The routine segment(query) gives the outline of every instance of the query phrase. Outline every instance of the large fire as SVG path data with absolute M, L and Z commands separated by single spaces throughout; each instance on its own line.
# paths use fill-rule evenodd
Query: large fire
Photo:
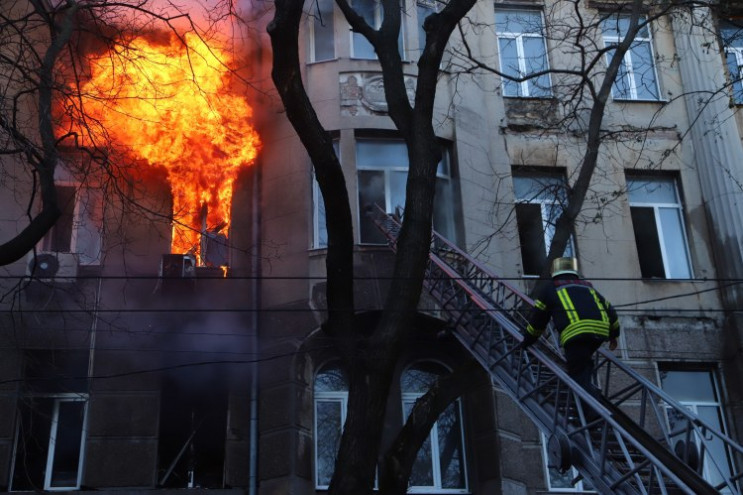
M 240 169 L 253 163 L 261 145 L 259 136 L 252 126 L 252 109 L 245 99 L 231 89 L 231 53 L 211 40 L 208 44 L 196 35 L 187 35 L 183 38 L 170 37 L 166 43 L 149 41 L 143 37 L 127 40 L 116 51 L 102 54 L 91 61 L 91 79 L 83 86 L 85 113 L 99 121 L 111 140 L 139 162 L 166 169 L 173 196 L 172 252 L 200 255 L 200 241 L 206 232 L 227 234 L 229 224 L 234 182 Z

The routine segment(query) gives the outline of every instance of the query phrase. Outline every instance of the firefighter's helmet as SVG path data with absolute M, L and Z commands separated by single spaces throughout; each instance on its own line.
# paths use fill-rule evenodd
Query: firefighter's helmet
M 554 259 L 551 266 L 551 276 L 554 277 L 565 274 L 572 274 L 578 276 L 578 268 L 577 259 L 572 257 L 563 257 Z

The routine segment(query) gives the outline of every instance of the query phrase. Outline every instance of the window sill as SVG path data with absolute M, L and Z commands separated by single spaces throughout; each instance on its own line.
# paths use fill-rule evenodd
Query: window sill
M 556 99 L 554 95 L 544 96 L 515 96 L 503 95 L 503 99 L 518 101 L 528 100 L 537 101 L 550 101 Z
M 612 97 L 612 101 L 618 103 L 645 103 L 662 104 L 666 104 L 670 101 L 666 99 L 654 99 L 656 100 L 648 99 L 630 99 L 616 98 Z

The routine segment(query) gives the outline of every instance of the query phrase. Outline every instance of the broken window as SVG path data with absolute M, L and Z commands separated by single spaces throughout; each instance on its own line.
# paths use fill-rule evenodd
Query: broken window
M 177 378 L 164 379 L 161 395 L 161 408 L 158 451 L 159 455 L 158 484 L 167 488 L 224 488 L 224 466 L 226 439 L 228 394 L 224 389 L 211 383 L 201 385 L 201 377 L 196 375 L 197 371 L 182 371 Z
M 658 100 L 660 96 L 657 79 L 650 27 L 646 24 L 640 28 L 630 48 L 625 54 L 620 65 L 616 79 L 612 87 L 612 95 L 614 99 L 629 100 Z M 615 14 L 608 17 L 602 22 L 603 40 L 607 48 L 615 47 L 621 43 L 627 34 L 631 16 Z M 610 63 L 613 51 L 608 51 L 607 56 L 607 64 Z M 647 21 L 642 16 L 638 21 L 641 25 Z
M 332 478 L 343 426 L 345 422 L 348 397 L 348 381 L 345 373 L 336 362 L 322 368 L 316 376 L 314 386 L 314 404 L 315 476 L 315 484 L 317 489 L 327 489 Z
M 458 398 L 444 410 L 432 427 L 429 436 L 420 448 L 409 479 L 409 493 L 429 493 L 434 492 L 467 493 L 467 479 L 461 402 Z M 417 399 L 426 393 L 438 377 L 449 373 L 442 366 L 427 362 L 414 365 L 404 371 L 401 376 L 401 384 L 403 416 L 406 420 L 413 408 Z
M 687 279 L 691 277 L 691 267 L 688 247 L 683 219 L 683 214 L 675 179 L 668 177 L 627 177 L 627 183 L 630 207 L 642 278 Z
M 553 173 L 527 174 L 520 172 L 515 172 L 513 178 L 516 203 L 515 207 L 520 243 L 523 271 L 523 275 L 539 275 L 545 266 L 548 250 L 554 236 L 556 223 L 567 201 L 567 185 L 562 175 Z M 563 256 L 574 256 L 572 237 L 564 252 Z
M 87 389 L 87 353 L 76 351 L 26 351 L 24 361 L 24 390 L 19 402 L 17 418 L 11 482 L 10 490 L 71 490 L 80 488 L 84 455 L 85 431 L 88 398 Z
M 103 212 L 103 199 L 102 192 L 98 189 L 91 189 L 68 184 L 56 184 L 58 204 L 62 212 L 61 216 L 41 243 L 41 250 L 62 253 L 76 253 L 79 264 L 86 265 L 92 265 L 99 264 L 101 260 Z
M 515 79 L 525 78 L 533 74 L 543 73 L 532 78 L 519 82 L 503 78 L 502 87 L 503 96 L 512 97 L 548 97 L 552 96 L 550 76 L 547 72 L 549 68 L 544 33 L 542 12 L 534 10 L 503 10 L 497 9 L 495 15 L 495 25 L 497 37 L 501 72 Z

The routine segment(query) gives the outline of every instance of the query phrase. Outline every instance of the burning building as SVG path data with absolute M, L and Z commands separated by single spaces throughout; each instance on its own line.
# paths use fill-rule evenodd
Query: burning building
M 0 330 L 0 488 L 15 491 L 89 490 L 136 493 L 182 489 L 213 492 L 314 495 L 328 490 L 348 402 L 348 375 L 320 328 L 325 316 L 326 210 L 308 157 L 269 88 L 250 86 L 267 77 L 266 69 L 245 77 L 237 49 L 220 37 L 177 36 L 155 31 L 84 45 L 88 62 L 74 88 L 61 91 L 54 114 L 59 165 L 53 175 L 62 216 L 28 256 L 3 268 Z M 740 439 L 743 384 L 735 366 L 740 336 L 733 297 L 726 287 L 726 260 L 715 246 L 720 219 L 708 211 L 711 200 L 737 201 L 720 179 L 742 163 L 739 80 L 731 83 L 714 129 L 697 127 L 683 100 L 664 96 L 709 90 L 677 50 L 691 35 L 663 16 L 642 33 L 607 106 L 607 142 L 602 149 L 590 218 L 575 231 L 568 248 L 621 313 L 621 361 L 631 363 L 645 389 L 666 393 L 650 405 L 633 396 L 624 405 L 634 418 L 655 409 L 666 426 L 679 421 L 666 399 L 672 398 L 733 439 Z M 435 126 L 442 152 L 437 174 L 434 226 L 451 248 L 488 280 L 506 280 L 510 295 L 528 293 L 540 271 L 564 200 L 565 182 L 574 181 L 583 151 L 578 128 L 558 130 L 550 125 L 562 120 L 559 80 L 509 81 L 493 75 L 468 83 L 443 70 Z M 330 131 L 346 177 L 354 220 L 357 301 L 371 320 L 385 298 L 394 255 L 368 213 L 373 203 L 392 213 L 403 207 L 409 155 L 389 116 L 376 54 L 329 1 L 319 0 L 303 23 L 303 78 L 320 120 Z M 540 415 L 513 398 L 505 379 L 482 368 L 471 388 L 443 412 L 420 452 L 410 478 L 410 493 L 481 494 L 602 491 L 570 465 L 560 467 L 560 438 L 541 433 Z M 473 354 L 446 316 L 448 301 L 458 301 L 463 315 L 482 294 L 472 289 L 464 298 L 424 296 L 416 326 L 394 377 L 382 444 L 388 446 L 414 404 L 436 377 L 448 374 Z M 469 33 L 482 57 L 491 57 L 504 74 L 531 61 L 537 67 L 564 67 L 572 54 L 555 49 L 561 11 L 549 3 L 479 9 L 473 16 L 492 28 Z M 0 158 L 0 243 L 21 231 L 39 199 L 25 200 L 36 185 L 23 156 L 7 143 Z M 723 87 L 742 50 L 725 19 L 708 26 L 726 42 L 726 53 L 709 49 L 714 43 L 687 47 Z M 714 485 L 743 467 L 736 447 L 717 443 L 711 450 L 699 450 L 698 476 Z M 424 36 L 422 20 L 438 6 L 421 0 L 410 9 L 400 46 L 407 60 L 416 59 Z M 625 25 L 621 14 L 615 26 L 604 25 L 603 43 L 614 43 Z M 575 4 L 585 16 L 596 16 L 606 5 Z M 417 67 L 405 63 L 406 88 L 414 89 Z M 6 94 L 20 81 L 2 76 Z M 360 2 L 378 15 L 378 2 Z M 655 126 L 638 133 L 639 124 L 648 120 Z M 692 164 L 720 162 L 718 169 Z

